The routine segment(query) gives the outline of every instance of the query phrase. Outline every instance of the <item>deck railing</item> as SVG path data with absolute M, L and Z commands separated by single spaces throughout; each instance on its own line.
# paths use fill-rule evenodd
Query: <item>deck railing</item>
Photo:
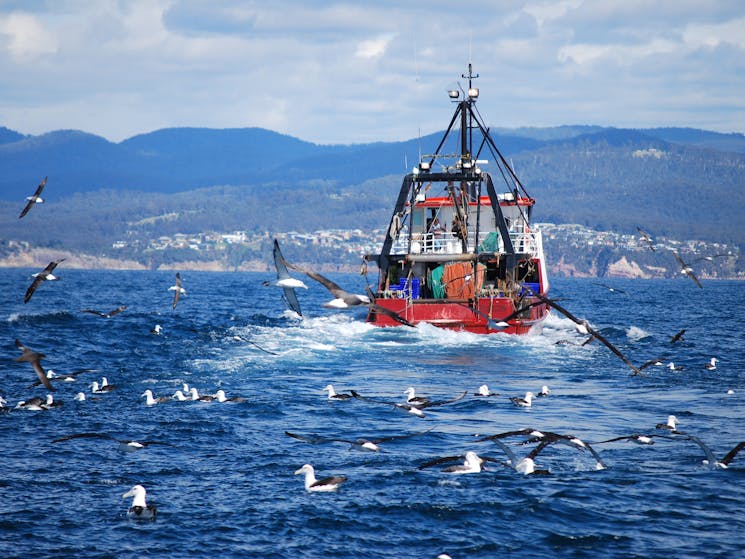
M 411 245 L 409 249 L 409 237 L 408 228 L 404 227 L 400 232 L 398 238 L 393 244 L 391 251 L 394 254 L 460 254 L 464 252 L 461 240 L 457 235 L 451 232 L 444 232 L 439 234 L 429 233 L 415 233 L 412 237 Z M 521 254 L 529 254 L 536 257 L 542 253 L 542 236 L 540 231 L 534 230 L 526 233 L 510 231 L 510 238 L 516 253 Z M 474 252 L 476 236 L 474 231 L 468 235 L 466 252 Z M 504 253 L 504 244 L 500 236 L 497 251 Z M 479 242 L 484 243 L 488 233 L 483 231 L 479 237 Z

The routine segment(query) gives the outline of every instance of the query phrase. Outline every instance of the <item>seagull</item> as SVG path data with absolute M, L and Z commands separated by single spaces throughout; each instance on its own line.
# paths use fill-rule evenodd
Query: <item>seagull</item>
M 327 399 L 332 400 L 347 400 L 353 398 L 352 394 L 341 393 L 337 393 L 332 385 L 328 384 L 323 390 L 328 391 L 328 395 Z
M 532 400 L 535 395 L 532 391 L 527 391 L 524 398 L 518 397 L 510 397 L 510 401 L 517 406 L 526 407 L 532 407 Z
M 146 405 L 150 406 L 155 405 L 159 403 L 165 402 L 171 399 L 163 396 L 156 398 L 154 398 L 152 391 L 148 388 L 140 397 L 146 397 Z
M 299 435 L 285 430 L 285 435 L 307 443 L 316 444 L 331 442 L 339 442 L 349 444 L 351 449 L 356 449 L 376 452 L 380 452 L 380 443 L 409 438 L 415 436 L 424 434 L 434 429 L 432 428 L 423 431 L 417 432 L 407 434 L 369 439 L 365 438 L 351 439 L 335 438 L 321 437 L 317 435 Z
M 41 366 L 41 359 L 45 358 L 45 354 L 38 353 L 25 346 L 16 338 L 15 345 L 23 352 L 20 357 L 15 358 L 15 361 L 22 361 L 31 363 L 32 366 L 38 377 L 40 382 L 47 390 L 51 391 L 55 390 L 52 385 L 50 380 Z
M 309 492 L 327 492 L 336 491 L 342 483 L 348 479 L 344 476 L 331 476 L 320 479 L 316 479 L 313 466 L 309 464 L 305 464 L 293 473 L 296 475 L 305 473 L 305 482 L 304 480 L 305 489 Z
M 454 461 L 460 459 L 464 459 L 463 463 L 446 467 L 440 471 L 455 475 L 463 474 L 478 473 L 482 471 L 482 466 L 483 462 L 488 460 L 493 461 L 497 461 L 479 456 L 473 451 L 467 451 L 463 456 L 451 456 L 435 459 L 427 462 L 419 466 L 420 470 L 433 466 Z
M 75 439 L 88 438 L 95 438 L 109 440 L 113 441 L 125 446 L 129 450 L 140 450 L 151 445 L 174 446 L 168 443 L 156 441 L 152 441 L 123 439 L 119 439 L 104 433 L 89 432 L 85 433 L 78 433 L 65 436 L 53 440 L 52 443 L 59 443 Z
M 689 265 L 684 262 L 680 256 L 677 251 L 673 250 L 673 254 L 678 262 L 681 268 L 680 272 L 685 275 L 691 278 L 696 284 L 700 288 L 704 288 L 700 282 Z
M 287 269 L 286 262 L 283 257 L 277 239 L 274 240 L 273 256 L 277 273 L 277 281 L 273 284 L 269 282 L 264 282 L 265 285 L 275 285 L 282 288 L 284 296 L 290 308 L 299 315 L 302 316 L 301 310 L 294 288 L 309 288 L 302 281 L 291 277 Z
M 82 309 L 81 312 L 92 314 L 102 317 L 106 318 L 110 318 L 124 311 L 127 307 L 125 304 L 109 312 L 104 312 L 92 309 Z
M 33 195 L 26 198 L 27 202 L 18 219 L 23 218 L 36 203 L 42 203 L 45 201 L 40 196 L 47 182 L 47 177 L 45 177 L 37 187 Z
M 499 393 L 493 392 L 490 391 L 488 385 L 484 384 L 479 387 L 479 388 L 477 393 L 474 393 L 474 396 L 486 397 L 495 396 L 499 395 Z
M 234 402 L 238 403 L 245 402 L 247 398 L 241 397 L 237 397 L 239 396 L 227 398 L 224 390 L 220 389 L 215 393 L 215 398 L 219 403 Z
M 708 363 L 704 365 L 704 368 L 708 370 L 714 370 L 717 368 L 717 364 L 718 360 L 716 357 L 712 357 Z
M 157 508 L 153 505 L 148 505 L 145 500 L 146 494 L 145 488 L 141 485 L 135 485 L 127 492 L 122 495 L 122 498 L 133 497 L 132 504 L 128 510 L 127 515 L 129 518 L 137 520 L 146 520 L 151 521 L 155 520 L 157 513 Z
M 176 272 L 176 284 L 168 288 L 169 291 L 174 291 L 174 297 L 172 305 L 173 309 L 175 309 L 178 303 L 180 296 L 186 294 L 186 290 L 182 286 L 181 281 L 180 272 Z
M 28 303 L 37 288 L 45 281 L 52 281 L 59 280 L 59 278 L 52 274 L 57 265 L 66 259 L 65 258 L 50 262 L 41 272 L 31 275 L 35 278 L 27 290 L 24 299 L 24 303 Z
M 646 242 L 651 251 L 655 251 L 654 243 L 648 233 L 647 233 L 637 226 L 637 230 L 638 230 L 641 236 Z

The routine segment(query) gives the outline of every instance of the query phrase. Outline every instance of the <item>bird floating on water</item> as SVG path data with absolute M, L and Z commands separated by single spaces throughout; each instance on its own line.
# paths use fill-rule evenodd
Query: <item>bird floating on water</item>
M 490 391 L 488 386 L 487 384 L 483 384 L 478 388 L 478 392 L 474 394 L 474 396 L 485 397 L 497 396 L 500 394 L 495 392 Z
M 708 363 L 704 365 L 704 368 L 708 370 L 716 370 L 717 366 L 718 360 L 716 357 L 712 357 Z
M 153 505 L 148 505 L 146 502 L 146 489 L 140 484 L 134 486 L 127 492 L 122 495 L 122 498 L 134 497 L 133 498 L 132 504 L 128 510 L 127 514 L 129 518 L 136 520 L 144 520 L 151 521 L 156 519 L 157 513 L 157 508 Z
M 419 466 L 420 470 L 426 468 L 459 460 L 463 460 L 463 463 L 444 467 L 441 472 L 458 475 L 463 474 L 480 473 L 483 468 L 483 463 L 488 458 L 480 457 L 475 451 L 467 451 L 464 455 L 458 456 L 451 456 L 439 458 L 429 461 Z
M 170 398 L 162 396 L 155 398 L 151 390 L 147 388 L 140 397 L 146 397 L 146 405 L 151 406 L 164 402 L 169 401 Z
M 328 384 L 323 390 L 328 393 L 327 399 L 332 400 L 347 400 L 353 398 L 352 394 L 342 393 L 337 393 L 332 385 Z
M 220 389 L 216 391 L 215 396 L 214 396 L 218 403 L 225 403 L 230 402 L 241 403 L 246 401 L 246 398 L 238 396 L 228 398 L 224 390 Z
M 674 433 L 678 433 L 677 429 L 677 425 L 679 421 L 675 415 L 669 415 L 667 419 L 666 423 L 658 423 L 655 428 L 669 431 Z
M 27 203 L 20 214 L 18 219 L 23 218 L 30 210 L 34 205 L 40 203 L 44 203 L 44 199 L 41 198 L 41 194 L 47 182 L 48 177 L 44 177 L 44 178 L 37 187 L 33 195 L 26 197 Z
M 535 395 L 532 391 L 527 391 L 524 397 L 510 397 L 510 401 L 517 406 L 524 407 L 532 407 L 532 400 Z
M 343 482 L 347 481 L 347 477 L 343 476 L 332 476 L 319 479 L 316 478 L 313 466 L 309 464 L 306 464 L 294 472 L 295 475 L 301 474 L 305 474 L 304 483 L 306 491 L 311 492 L 327 492 L 336 491 Z

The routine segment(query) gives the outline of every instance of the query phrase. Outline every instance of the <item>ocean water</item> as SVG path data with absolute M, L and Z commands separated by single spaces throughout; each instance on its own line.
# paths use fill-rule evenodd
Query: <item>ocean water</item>
M 329 295 L 314 281 L 298 293 L 306 317 L 298 320 L 287 313 L 278 289 L 260 285 L 271 274 L 182 272 L 187 295 L 172 309 L 172 272 L 71 271 L 59 266 L 60 281 L 43 284 L 26 306 L 21 302 L 32 270 L 0 270 L 0 393 L 12 408 L 20 400 L 46 395 L 29 364 L 16 362 L 15 339 L 45 355 L 43 366 L 60 374 L 89 368 L 72 383 L 57 382 L 54 397 L 64 405 L 47 411 L 14 410 L 0 415 L 0 552 L 4 557 L 162 557 L 433 558 L 444 552 L 453 558 L 534 557 L 737 557 L 745 553 L 745 451 L 726 470 L 706 467 L 702 450 L 690 441 L 659 438 L 651 447 L 622 442 L 594 445 L 607 468 L 598 471 L 590 453 L 565 445 L 550 445 L 535 460 L 552 475 L 527 477 L 494 461 L 480 474 L 454 475 L 418 466 L 437 457 L 458 456 L 470 450 L 499 461 L 507 459 L 496 445 L 475 438 L 526 427 L 574 435 L 590 443 L 636 433 L 656 433 L 655 426 L 674 413 L 682 430 L 700 437 L 719 458 L 745 437 L 745 315 L 739 305 L 745 295 L 745 282 L 704 282 L 704 290 L 685 280 L 604 280 L 624 292 L 612 292 L 592 280 L 554 278 L 551 295 L 577 316 L 583 317 L 637 364 L 656 357 L 685 367 L 680 372 L 653 366 L 637 377 L 601 343 L 584 345 L 572 322 L 554 313 L 541 330 L 528 336 L 479 336 L 427 327 L 378 329 L 364 323 L 364 313 L 330 311 L 320 307 Z M 426 409 L 421 419 L 389 405 L 365 400 L 328 401 L 323 388 L 331 382 L 339 392 L 351 391 L 385 402 L 403 402 L 407 386 L 437 401 L 468 393 L 456 403 Z M 208 395 L 221 388 L 245 403 L 167 402 L 148 407 L 141 395 L 148 388 L 157 396 L 170 396 L 186 382 Z M 135 484 L 142 484 L 159 512 L 156 522 L 133 522 L 125 514 L 132 501 L 121 496 Z M 307 493 L 296 470 L 309 462 L 320 475 L 345 475 L 347 480 L 336 493 Z M 348 440 L 415 434 L 411 437 L 382 443 L 380 453 L 360 451 L 343 442 L 306 443 L 286 436 L 285 432 Z M 105 438 L 54 439 L 77 433 L 100 433 L 116 438 L 165 442 L 135 452 Z M 509 399 L 547 384 L 552 392 L 529 408 L 515 407 Z M 90 384 L 104 376 L 118 388 L 107 394 L 91 395 Z M 127 311 L 108 319 L 81 312 L 84 307 L 108 311 L 126 303 Z M 362 290 L 360 275 L 329 275 L 350 290 Z M 520 458 L 535 447 L 514 438 L 504 440 Z M 486 398 L 472 396 L 483 383 L 500 395 Z M 715 372 L 702 367 L 713 355 L 721 359 Z M 671 345 L 669 337 L 685 327 L 684 341 Z M 79 390 L 89 395 L 85 403 L 72 400 Z M 149 333 L 156 323 L 163 327 L 161 336 Z

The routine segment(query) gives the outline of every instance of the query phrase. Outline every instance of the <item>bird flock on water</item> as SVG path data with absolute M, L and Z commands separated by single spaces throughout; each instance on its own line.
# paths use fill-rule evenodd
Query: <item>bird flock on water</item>
M 677 417 L 670 415 L 668 420 L 643 433 L 626 434 L 600 441 L 588 442 L 570 434 L 561 434 L 534 428 L 520 428 L 489 435 L 477 434 L 467 442 L 479 446 L 479 452 L 471 449 L 456 455 L 434 458 L 418 465 L 417 470 L 423 471 L 438 467 L 442 475 L 478 474 L 489 469 L 488 463 L 505 467 L 523 475 L 549 475 L 550 470 L 536 466 L 536 459 L 549 448 L 560 445 L 590 456 L 596 470 L 604 470 L 607 466 L 595 446 L 621 442 L 651 445 L 658 441 L 675 441 L 693 443 L 704 453 L 703 463 L 717 469 L 729 467 L 745 444 L 740 441 L 719 459 L 700 437 L 679 429 Z M 277 267 L 277 281 L 264 283 L 281 288 L 292 309 L 301 314 L 294 288 L 308 289 L 307 285 L 289 275 L 287 268 L 301 272 L 322 285 L 334 297 L 323 306 L 335 309 L 366 306 L 372 311 L 385 313 L 403 324 L 413 326 L 397 314 L 376 305 L 371 296 L 351 293 L 317 272 L 285 262 L 275 240 L 275 263 Z M 55 382 L 75 383 L 80 375 L 95 373 L 97 369 L 82 369 L 64 374 L 42 368 L 41 361 L 47 357 L 16 339 L 15 344 L 21 354 L 15 361 L 29 363 L 38 379 L 32 386 L 42 385 L 49 392 L 45 398 L 34 397 L 18 401 L 14 407 L 5 406 L 8 402 L 0 396 L 0 410 L 7 412 L 18 410 L 49 411 L 62 406 L 62 402 L 54 399 Z M 359 402 L 372 405 L 385 405 L 420 418 L 442 406 L 458 405 L 468 397 L 468 389 L 448 399 L 433 400 L 416 393 L 412 386 L 403 392 L 406 398 L 399 401 L 384 397 L 371 397 L 354 390 L 339 393 L 330 383 L 324 388 L 328 401 Z M 380 452 L 382 443 L 437 434 L 433 428 L 404 434 L 364 438 L 354 437 L 329 437 L 285 431 L 287 436 L 305 444 L 344 443 L 361 450 Z M 175 401 L 239 403 L 248 401 L 242 397 L 227 397 L 223 389 L 211 394 L 200 394 L 197 388 L 185 385 L 170 396 L 156 395 L 149 389 L 140 394 L 148 407 Z M 543 300 L 576 323 L 578 332 L 591 336 L 584 344 L 596 339 L 606 345 L 638 374 L 649 367 L 664 366 L 672 371 L 680 370 L 681 366 L 657 357 L 636 367 L 586 321 L 576 318 L 554 300 Z M 307 463 L 293 472 L 304 477 L 304 487 L 309 492 L 334 492 L 349 479 L 344 474 L 318 478 L 313 464 Z M 121 497 L 133 499 L 126 515 L 135 520 L 155 520 L 158 508 L 146 502 L 146 488 L 137 483 Z M 131 450 L 142 450 L 154 445 L 172 446 L 168 442 L 122 439 L 103 433 L 73 433 L 52 440 L 57 443 L 88 439 L 110 440 Z M 62 258 L 48 263 L 44 269 L 34 275 L 24 297 L 24 304 L 29 303 L 35 293 L 44 283 L 59 280 L 54 270 L 66 259 Z M 90 393 L 78 392 L 73 399 L 77 402 L 104 397 L 118 387 L 104 376 L 90 384 Z M 538 390 L 505 397 L 516 408 L 533 409 L 538 398 L 548 398 L 550 391 L 545 385 Z M 48 180 L 45 176 L 19 215 L 20 220 L 36 205 L 44 202 L 41 194 Z M 174 310 L 186 293 L 180 273 L 176 273 L 174 285 L 167 288 L 174 293 L 171 305 Z M 672 251 L 682 273 L 703 288 L 692 268 L 677 251 Z M 109 312 L 86 308 L 80 312 L 110 319 L 125 311 L 128 305 L 121 305 Z M 474 399 L 499 398 L 501 393 L 491 391 L 487 385 L 482 385 L 470 395 Z M 657 250 L 649 234 L 637 228 L 651 251 Z M 490 456 L 482 443 L 492 443 L 500 457 Z M 712 371 L 717 368 L 718 359 L 714 356 L 703 368 Z M 670 338 L 671 345 L 683 341 L 684 329 Z M 158 336 L 163 332 L 159 324 L 150 332 Z M 520 447 L 530 447 L 530 452 L 518 454 Z M 712 255 L 705 260 L 729 255 Z M 604 285 L 609 291 L 623 291 Z

